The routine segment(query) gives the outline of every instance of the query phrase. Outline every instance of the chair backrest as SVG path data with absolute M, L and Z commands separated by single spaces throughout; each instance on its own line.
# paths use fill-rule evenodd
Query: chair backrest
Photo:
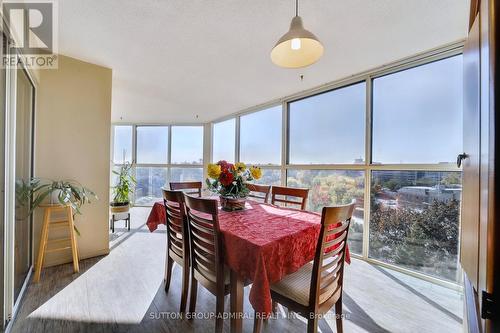
M 218 200 L 197 198 L 184 194 L 186 204 L 191 250 L 191 267 L 193 276 L 203 285 L 208 289 L 215 293 L 224 286 L 224 267 L 223 248 L 218 219 Z
M 250 184 L 246 184 L 247 187 L 250 191 L 249 197 L 259 200 L 263 200 L 264 203 L 267 203 L 270 192 L 271 186 L 266 185 Z
M 202 182 L 198 182 L 195 181 L 191 182 L 170 182 L 170 189 L 173 190 L 183 190 L 186 194 L 191 194 L 189 195 L 197 194 L 199 198 L 200 197 L 202 196 Z M 192 191 L 184 191 L 185 190 L 194 190 Z
M 184 201 L 184 194 L 180 191 L 174 191 L 163 189 L 163 196 L 166 213 L 167 239 L 167 255 L 182 262 L 189 258 L 189 239 L 187 223 L 187 219 Z
M 310 291 L 310 302 L 315 302 L 315 307 L 329 309 L 340 297 L 342 292 L 345 254 L 349 227 L 355 204 L 355 200 L 349 204 L 331 207 L 324 207 L 322 211 L 321 229 L 316 250 L 313 268 Z
M 287 207 L 290 203 L 292 205 L 296 205 L 300 206 L 300 209 L 303 210 L 306 208 L 307 200 L 309 189 L 301 188 L 295 188 L 276 186 L 272 186 L 271 193 L 271 202 L 273 205 L 277 203 L 284 203 Z M 298 198 L 298 200 L 292 200 L 293 197 Z

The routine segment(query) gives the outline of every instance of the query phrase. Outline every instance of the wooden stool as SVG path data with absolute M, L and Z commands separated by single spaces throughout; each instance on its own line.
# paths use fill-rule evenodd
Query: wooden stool
M 79 272 L 79 267 L 77 247 L 75 232 L 74 228 L 73 211 L 72 207 L 69 205 L 51 204 L 39 205 L 44 208 L 44 219 L 41 234 L 39 249 L 34 278 L 33 282 L 38 282 L 40 279 L 41 271 L 46 253 L 61 251 L 71 249 L 72 253 L 74 271 L 75 273 Z M 58 228 L 68 228 L 69 232 L 69 238 L 49 239 L 49 229 L 55 229 Z M 51 214 L 58 211 L 66 213 L 66 220 L 51 221 Z M 57 244 L 53 247 L 47 246 L 52 244 Z

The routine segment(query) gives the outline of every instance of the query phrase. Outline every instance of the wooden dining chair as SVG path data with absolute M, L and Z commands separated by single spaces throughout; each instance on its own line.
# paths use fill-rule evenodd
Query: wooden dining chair
M 280 281 L 271 285 L 271 296 L 273 300 L 304 317 L 308 320 L 307 332 L 316 333 L 318 328 L 318 317 L 325 314 L 335 305 L 337 333 L 343 333 L 342 312 L 342 299 L 345 253 L 349 227 L 355 203 L 333 207 L 324 207 L 322 212 L 321 227 L 313 263 L 308 263 L 297 271 L 287 276 Z M 262 321 L 256 315 L 254 323 L 254 332 L 259 332 Z
M 183 314 L 186 309 L 187 298 L 188 294 L 190 265 L 189 266 L 190 250 L 189 238 L 183 192 L 179 191 L 171 191 L 163 189 L 164 204 L 166 212 L 167 240 L 167 250 L 165 270 L 165 292 L 168 293 L 172 275 L 173 263 L 175 262 L 182 267 L 182 281 L 181 294 L 180 313 Z
M 300 206 L 300 210 L 305 210 L 309 191 L 309 189 L 301 188 L 295 188 L 276 186 L 272 186 L 271 191 L 271 202 L 274 206 L 277 203 L 283 203 L 286 207 L 290 204 Z M 291 200 L 294 198 L 299 200 Z
M 170 189 L 173 190 L 179 190 L 184 191 L 184 193 L 192 195 L 196 195 L 197 193 L 198 197 L 202 197 L 202 182 L 192 181 L 194 182 L 170 182 Z
M 249 184 L 245 184 L 250 191 L 248 197 L 256 199 L 257 201 L 261 201 L 261 200 L 265 203 L 267 203 L 270 192 L 271 186 L 265 185 L 252 184 L 248 183 Z
M 191 250 L 191 273 L 190 302 L 189 309 L 190 313 L 194 313 L 196 305 L 197 292 L 198 282 L 216 296 L 216 321 L 215 332 L 222 332 L 223 326 L 224 296 L 230 293 L 230 284 L 229 271 L 225 269 L 223 252 L 224 250 L 218 220 L 218 201 L 211 199 L 204 199 L 192 197 L 188 195 L 184 195 L 186 204 Z

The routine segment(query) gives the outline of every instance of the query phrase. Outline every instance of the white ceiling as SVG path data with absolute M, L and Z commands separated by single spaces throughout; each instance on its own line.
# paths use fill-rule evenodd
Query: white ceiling
M 270 60 L 270 50 L 278 38 L 287 31 L 294 9 L 292 0 L 222 0 L 216 1 L 186 0 L 60 0 L 59 5 L 59 23 L 60 53 L 113 69 L 113 93 L 112 118 L 114 122 L 169 123 L 209 121 L 235 112 L 354 74 L 464 38 L 466 34 L 469 0 L 301 0 L 300 13 L 304 20 L 305 27 L 315 33 L 324 44 L 325 54 L 319 62 L 306 69 L 292 70 L 275 67 Z M 304 74 L 304 81 L 299 81 L 300 74 Z

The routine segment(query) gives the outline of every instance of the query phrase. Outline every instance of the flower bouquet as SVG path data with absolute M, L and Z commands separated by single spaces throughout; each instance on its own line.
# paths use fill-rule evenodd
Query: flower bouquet
M 230 211 L 241 210 L 245 208 L 246 199 L 250 191 L 247 186 L 247 182 L 261 178 L 262 174 L 262 170 L 258 167 L 253 166 L 249 168 L 243 163 L 240 162 L 233 164 L 223 160 L 213 164 L 209 164 L 207 170 L 209 178 L 205 179 L 209 190 L 220 195 L 220 202 L 223 210 Z

